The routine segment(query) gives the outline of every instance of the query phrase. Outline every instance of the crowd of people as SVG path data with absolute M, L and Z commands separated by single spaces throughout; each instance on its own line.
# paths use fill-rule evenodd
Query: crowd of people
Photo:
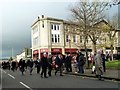
M 60 76 L 63 76 L 63 70 L 65 70 L 67 72 L 72 72 L 72 67 L 73 63 L 76 69 L 77 67 L 78 66 L 78 71 L 79 69 L 78 73 L 84 73 L 83 67 L 83 63 L 84 65 L 85 63 L 84 59 L 85 61 L 84 53 L 83 55 L 80 51 L 76 56 L 72 57 L 74 56 L 71 56 L 71 54 L 62 55 L 64 54 L 53 55 L 45 53 L 43 53 L 43 57 L 42 55 L 41 59 L 36 58 L 34 59 L 30 59 L 26 60 L 20 59 L 18 63 L 15 59 L 15 62 L 14 60 L 10 62 L 8 61 L 9 62 L 2 62 L 2 65 L 3 69 L 8 69 L 13 71 L 14 73 L 16 69 L 17 70 L 20 70 L 23 76 L 26 70 L 29 70 L 30 75 L 32 75 L 32 72 L 34 68 L 38 69 L 36 70 L 37 74 L 40 74 L 43 79 L 43 75 L 45 78 L 49 78 L 47 77 L 52 75 L 52 73 L 50 72 L 54 71 L 54 74 L 57 75 L 58 71 L 60 72 Z M 76 60 L 77 59 L 79 60 Z M 7 63 L 7 66 L 6 64 Z M 78 65 L 77 64 L 78 62 Z
M 86 59 L 84 54 L 80 51 L 78 51 L 76 55 L 72 56 L 71 54 L 62 55 L 64 54 L 53 55 L 45 53 L 43 53 L 43 55 L 40 60 L 39 58 L 38 60 L 38 58 L 25 60 L 21 59 L 20 60 L 19 62 L 15 61 L 12 61 L 11 64 L 8 60 L 8 62 L 2 62 L 2 68 L 4 69 L 8 69 L 13 71 L 14 73 L 16 70 L 20 70 L 23 76 L 28 69 L 30 75 L 32 75 L 32 70 L 33 72 L 34 68 L 38 69 L 36 71 L 36 73 L 41 75 L 41 78 L 48 78 L 48 76 L 51 77 L 53 73 L 51 72 L 54 72 L 54 75 L 57 75 L 58 71 L 60 72 L 60 76 L 63 76 L 63 71 L 70 72 L 75 72 L 83 74 L 84 72 L 84 66 L 86 63 Z M 93 75 L 94 72 L 97 76 L 99 80 L 101 80 L 101 76 L 106 70 L 105 63 L 106 59 L 108 59 L 107 55 L 104 54 L 103 51 L 98 51 L 94 53 L 94 54 L 93 56 L 90 52 L 89 56 L 88 61 L 93 66 L 91 70 Z

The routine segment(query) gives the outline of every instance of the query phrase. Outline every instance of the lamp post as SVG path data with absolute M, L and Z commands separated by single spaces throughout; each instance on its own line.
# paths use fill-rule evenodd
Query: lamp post
M 13 57 L 13 46 L 12 48 L 12 59 Z
M 10 48 L 10 52 L 11 56 L 10 54 L 10 59 L 12 62 L 13 58 L 13 47 L 11 48 L 12 47 L 7 47 Z

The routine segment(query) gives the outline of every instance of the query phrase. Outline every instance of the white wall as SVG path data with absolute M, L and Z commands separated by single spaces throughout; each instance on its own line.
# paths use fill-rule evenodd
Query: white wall
M 17 57 L 17 61 L 18 61 L 22 58 L 23 59 L 25 59 L 25 52 L 22 52 L 22 53 L 16 56 Z

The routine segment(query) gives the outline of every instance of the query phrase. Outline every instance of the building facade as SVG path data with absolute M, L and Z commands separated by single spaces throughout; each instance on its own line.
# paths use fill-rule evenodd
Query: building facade
M 65 54 L 68 53 L 75 54 L 78 49 L 80 49 L 84 51 L 84 43 L 82 34 L 80 37 L 80 34 L 77 28 L 77 24 L 71 23 L 61 19 L 46 17 L 43 15 L 39 16 L 38 16 L 33 23 L 31 27 L 32 28 L 31 32 L 31 36 L 32 52 L 32 57 L 35 58 L 33 57 L 37 58 L 41 58 L 42 54 L 45 52 L 50 53 L 54 55 L 58 54 L 59 53 Z M 91 52 L 92 52 L 92 43 L 90 39 L 91 38 L 88 38 L 87 45 L 88 51 Z M 98 41 L 97 40 L 97 45 L 99 45 L 99 43 L 102 43 Z M 119 41 L 120 43 L 120 39 L 117 40 L 117 45 Z M 107 41 L 103 41 L 107 43 Z M 105 38 L 107 39 L 107 37 Z M 105 47 L 104 49 L 106 49 Z M 99 46 L 98 47 L 99 49 Z
M 16 60 L 19 61 L 20 59 L 24 59 L 27 60 L 27 58 L 32 58 L 32 49 L 28 48 L 24 48 L 22 52 L 20 54 L 16 55 Z
M 76 44 L 77 44 L 77 40 L 76 42 L 77 36 L 74 35 L 73 38 L 65 35 L 64 25 L 65 23 L 62 19 L 58 19 L 46 17 L 42 15 L 43 16 L 39 16 L 33 23 L 31 27 L 32 27 L 31 37 L 32 43 L 32 53 L 33 57 L 37 57 L 40 58 L 42 54 L 43 53 L 45 52 L 50 53 L 54 55 L 60 53 L 64 54 L 66 53 L 70 53 L 75 54 L 78 49 L 78 47 L 77 47 L 72 43 L 71 42 L 73 39 Z M 66 37 L 66 41 L 65 39 Z

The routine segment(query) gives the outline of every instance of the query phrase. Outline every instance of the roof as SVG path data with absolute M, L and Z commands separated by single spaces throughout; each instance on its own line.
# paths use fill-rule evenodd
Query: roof
M 62 21 L 63 23 L 63 19 L 54 18 L 50 17 L 44 17 L 43 14 L 41 18 L 41 16 L 39 16 L 34 20 L 32 26 L 31 24 L 31 28 L 33 26 L 38 22 L 43 20 L 47 20 L 58 21 Z

